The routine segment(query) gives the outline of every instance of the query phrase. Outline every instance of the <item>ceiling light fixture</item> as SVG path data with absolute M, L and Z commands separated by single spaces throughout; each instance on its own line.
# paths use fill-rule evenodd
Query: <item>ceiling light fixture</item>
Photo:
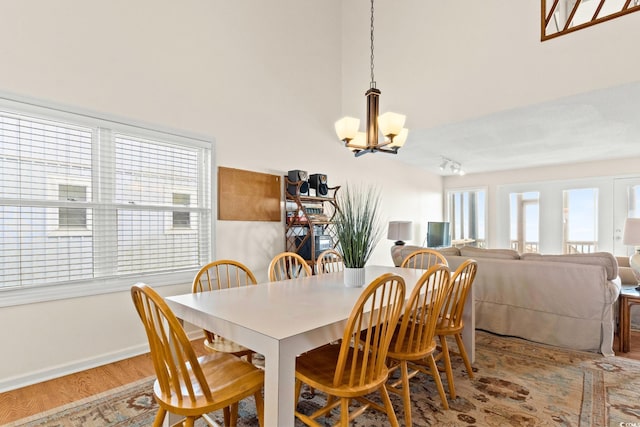
M 345 117 L 335 122 L 335 129 L 339 139 L 343 141 L 346 147 L 353 151 L 357 157 L 367 153 L 379 152 L 397 154 L 399 148 L 403 146 L 408 135 L 408 129 L 403 127 L 407 116 L 390 112 L 379 115 L 379 99 L 381 91 L 377 89 L 374 77 L 374 0 L 371 0 L 371 16 L 370 33 L 371 49 L 370 62 L 371 78 L 370 87 L 365 94 L 367 98 L 366 132 L 358 132 L 360 120 L 352 117 Z M 380 143 L 379 131 L 384 135 L 384 139 Z
M 465 171 L 462 168 L 462 166 L 460 162 L 454 161 L 443 156 L 439 167 L 442 172 L 446 171 L 447 167 L 448 167 L 451 172 L 451 173 L 456 174 L 461 176 L 465 175 Z

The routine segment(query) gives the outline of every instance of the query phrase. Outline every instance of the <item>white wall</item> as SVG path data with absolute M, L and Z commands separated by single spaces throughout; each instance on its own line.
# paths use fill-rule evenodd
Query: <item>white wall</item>
M 385 219 L 414 220 L 417 235 L 424 235 L 426 222 L 442 218 L 441 178 L 398 163 L 393 156 L 378 154 L 355 159 L 335 139 L 332 122 L 341 116 L 341 1 L 286 0 L 258 1 L 189 0 L 177 3 L 169 0 L 109 1 L 60 0 L 53 2 L 29 1 L 3 2 L 0 17 L 0 91 L 168 128 L 214 137 L 217 165 L 277 174 L 295 168 L 328 174 L 329 184 L 372 182 L 380 187 L 384 201 L 383 212 Z M 105 295 L 1 308 L 0 391 L 145 351 L 146 341 L 127 291 Z M 248 265 L 264 281 L 269 260 L 284 248 L 283 223 L 216 221 L 215 258 L 235 258 Z M 389 250 L 392 242 L 383 239 L 370 262 L 391 265 Z M 188 283 L 159 289 L 162 295 L 189 292 Z M 364 110 L 364 96 L 356 107 Z
M 638 81 L 637 73 L 632 72 L 640 67 L 640 56 L 629 54 L 636 51 L 640 25 L 640 13 L 634 13 L 540 43 L 540 0 L 514 1 L 510 0 L 454 1 L 430 0 L 377 0 L 375 5 L 375 76 L 380 90 L 382 109 L 407 113 L 409 129 L 429 128 L 582 93 Z M 345 97 L 348 111 L 355 110 L 357 101 L 368 87 L 369 75 L 369 1 L 342 1 L 344 38 L 343 69 Z

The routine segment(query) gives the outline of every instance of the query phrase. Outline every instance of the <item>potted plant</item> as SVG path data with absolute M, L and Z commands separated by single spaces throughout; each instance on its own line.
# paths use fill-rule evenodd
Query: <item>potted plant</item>
M 372 187 L 351 189 L 348 184 L 336 199 L 337 210 L 334 218 L 336 227 L 336 234 L 338 241 L 338 249 L 342 256 L 345 268 L 345 286 L 361 286 L 365 285 L 364 267 L 382 235 L 382 229 L 379 217 L 379 210 L 380 198 L 379 191 Z

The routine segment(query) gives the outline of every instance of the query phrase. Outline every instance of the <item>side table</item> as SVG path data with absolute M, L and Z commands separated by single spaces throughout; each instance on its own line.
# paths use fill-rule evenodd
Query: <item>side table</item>
M 640 305 L 640 291 L 636 290 L 634 285 L 633 287 L 622 287 L 619 299 L 619 352 L 630 352 L 630 309 L 632 305 Z

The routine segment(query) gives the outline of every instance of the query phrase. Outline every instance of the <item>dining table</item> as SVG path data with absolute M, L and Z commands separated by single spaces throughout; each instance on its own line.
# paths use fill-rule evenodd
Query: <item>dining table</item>
M 342 338 L 344 328 L 352 310 L 364 287 L 348 287 L 344 285 L 343 272 L 335 272 L 287 280 L 261 283 L 257 285 L 165 297 L 166 302 L 177 317 L 186 323 L 210 330 L 223 337 L 251 349 L 264 356 L 265 383 L 264 388 L 264 427 L 284 427 L 293 426 L 295 422 L 294 413 L 295 405 L 294 396 L 296 356 L 315 348 Z M 385 266 L 365 266 L 365 286 L 381 275 L 387 273 L 397 274 L 405 280 L 407 298 L 425 270 Z M 473 302 L 473 286 L 466 301 L 463 340 L 472 362 L 475 356 L 475 331 Z

